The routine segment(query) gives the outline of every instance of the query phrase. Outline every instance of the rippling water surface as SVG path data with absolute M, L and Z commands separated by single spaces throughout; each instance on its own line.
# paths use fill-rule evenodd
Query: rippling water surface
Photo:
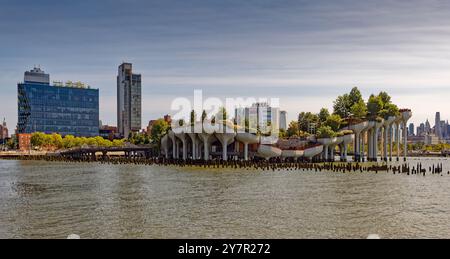
M 279 172 L 221 169 L 203 169 L 125 165 L 75 164 L 28 161 L 0 161 L 0 238 L 65 238 L 74 232 L 84 238 L 364 238 L 373 232 L 384 238 L 450 238 L 450 176 L 446 173 L 450 168 L 450 161 L 437 159 L 420 160 L 426 166 L 436 163 L 444 163 L 445 175 L 410 176 L 381 173 L 323 173 L 283 171 Z

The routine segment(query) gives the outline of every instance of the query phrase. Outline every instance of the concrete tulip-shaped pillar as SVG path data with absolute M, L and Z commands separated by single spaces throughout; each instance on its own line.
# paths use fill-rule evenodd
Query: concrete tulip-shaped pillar
M 391 139 L 391 135 L 390 137 L 392 125 L 395 122 L 396 118 L 395 116 L 391 116 L 387 118 L 384 123 L 384 137 L 383 135 L 384 144 L 383 148 L 384 154 L 384 160 L 387 161 L 388 161 L 388 135 L 390 140 Z
M 256 144 L 260 143 L 260 137 L 250 133 L 239 133 L 236 135 L 236 139 L 244 144 L 244 159 L 246 162 L 249 158 L 248 155 L 248 148 L 249 144 Z
M 341 143 L 342 149 L 341 160 L 346 162 L 347 160 L 348 162 L 348 145 L 355 140 L 355 135 L 351 134 L 349 134 L 342 137 L 342 145 Z
M 167 134 L 163 137 L 162 136 L 161 142 L 161 146 L 164 151 L 165 155 L 165 158 L 168 159 L 169 157 L 169 149 L 168 145 L 169 137 Z
M 193 133 L 190 133 L 186 134 L 190 137 L 192 144 L 192 159 L 195 160 L 196 160 L 198 156 L 197 157 L 198 147 L 198 139 L 197 134 Z
M 376 122 L 375 124 L 373 138 L 372 144 L 373 142 L 372 155 L 372 161 L 378 161 L 378 138 L 380 131 L 380 130 L 384 125 L 384 119 L 381 120 Z
M 399 161 L 400 155 L 400 143 L 401 127 L 401 120 L 400 120 L 396 122 L 396 133 L 395 135 L 396 139 L 397 151 L 397 161 Z
M 391 137 L 392 131 L 392 125 L 397 119 L 397 117 L 393 116 L 389 116 L 384 122 L 384 134 L 383 138 L 384 142 L 384 149 L 383 147 L 384 155 L 384 160 L 387 161 L 388 159 L 388 137 L 390 141 L 391 151 L 390 155 L 392 159 L 392 135 Z
M 350 125 L 349 128 L 351 130 L 354 132 L 355 136 L 354 140 L 355 144 L 354 150 L 355 154 L 354 160 L 357 161 L 361 161 L 361 134 L 368 126 L 368 121 L 360 123 L 354 125 Z
M 372 156 L 372 149 L 373 143 L 372 145 L 373 135 L 373 130 L 375 126 L 375 122 L 374 121 L 370 121 L 368 122 L 368 126 L 365 130 L 366 133 L 367 131 L 367 147 L 368 145 L 367 151 L 368 149 L 367 156 L 369 160 L 370 160 Z M 364 163 L 365 159 L 364 155 L 365 151 L 365 136 L 363 136 L 362 145 L 362 160 Z
M 389 153 L 389 161 L 392 161 L 393 147 L 394 140 L 393 139 L 393 129 L 395 125 L 395 122 L 390 126 L 389 131 L 389 150 L 390 148 Z
M 343 137 L 337 137 L 332 139 L 332 142 L 330 146 L 330 159 L 331 161 L 335 161 L 335 150 L 336 146 L 337 146 L 343 143 Z
M 371 128 L 367 133 L 367 157 L 366 155 L 367 161 L 371 161 L 372 157 L 373 145 L 373 128 Z
M 187 159 L 187 138 L 185 133 L 178 133 L 180 134 L 175 134 L 177 138 L 181 141 L 182 145 L 182 149 L 183 155 L 182 159 L 185 160 Z
M 407 132 L 406 127 L 407 129 L 407 124 L 408 120 L 412 117 L 412 112 L 408 110 L 401 113 L 402 118 L 404 127 L 404 147 L 404 161 L 406 161 L 408 152 L 407 141 Z
M 173 145 L 172 152 L 172 157 L 173 159 L 177 159 L 178 158 L 177 153 L 177 140 L 173 131 L 169 131 L 168 135 L 172 142 L 172 147 Z
M 200 159 L 202 158 L 202 154 L 201 150 L 202 152 L 201 148 L 203 145 L 202 141 L 198 135 L 197 136 L 197 140 L 196 155 L 196 159 Z
M 333 139 L 331 138 L 323 138 L 321 139 L 317 139 L 317 143 L 318 142 L 323 145 L 323 153 L 322 157 L 324 161 L 329 161 L 329 148 L 333 141 Z
M 360 159 L 357 161 L 361 162 L 364 162 L 365 160 L 365 147 L 366 135 L 368 134 L 368 130 L 366 127 L 361 133 L 359 141 L 360 147 L 359 145 L 360 155 Z
M 228 160 L 227 149 L 228 145 L 233 143 L 236 135 L 235 133 L 215 133 L 216 137 L 222 145 L 222 158 L 224 161 Z
M 209 160 L 209 156 L 210 144 L 214 141 L 214 137 L 212 134 L 204 133 L 200 133 L 202 134 L 198 134 L 199 138 L 202 140 L 204 148 L 204 159 L 205 161 Z

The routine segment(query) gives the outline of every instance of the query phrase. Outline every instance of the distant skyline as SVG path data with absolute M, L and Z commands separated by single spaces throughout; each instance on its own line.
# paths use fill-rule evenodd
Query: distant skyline
M 288 111 L 289 120 L 294 120 L 300 111 L 318 112 L 323 106 L 332 110 L 332 103 L 336 96 L 347 92 L 357 85 L 367 99 L 372 92 L 387 91 L 401 108 L 412 108 L 414 116 L 411 120 L 416 126 L 428 119 L 433 125 L 435 113 L 439 111 L 443 120 L 450 118 L 450 2 L 433 0 L 391 1 L 272 1 L 268 0 L 226 1 L 169 1 L 116 0 L 94 1 L 48 1 L 22 1 L 0 0 L 0 58 L 0 118 L 6 117 L 11 133 L 17 122 L 17 83 L 23 80 L 23 73 L 37 65 L 50 74 L 52 81 L 81 81 L 100 89 L 100 119 L 107 124 L 116 125 L 116 78 L 118 66 L 124 61 L 133 63 L 134 72 L 142 74 L 143 99 L 143 128 L 149 120 L 170 113 L 171 100 L 181 96 L 192 97 L 194 89 L 202 89 L 205 95 L 219 97 L 280 97 L 281 109 Z

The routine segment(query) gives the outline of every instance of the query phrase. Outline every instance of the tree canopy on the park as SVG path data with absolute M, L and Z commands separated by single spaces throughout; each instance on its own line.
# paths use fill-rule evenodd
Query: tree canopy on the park
M 381 92 L 377 95 L 372 94 L 365 103 L 360 90 L 355 86 L 350 92 L 343 95 L 339 95 L 333 103 L 333 112 L 331 115 L 327 108 L 322 108 L 319 113 L 315 114 L 311 112 L 301 112 L 298 117 L 297 127 L 293 123 L 290 124 L 286 135 L 289 137 L 293 135 L 300 135 L 300 133 L 314 133 L 309 130 L 315 129 L 316 136 L 327 136 L 332 137 L 338 135 L 337 132 L 342 131 L 342 128 L 348 124 L 347 119 L 366 120 L 377 120 L 386 119 L 392 116 L 399 116 L 399 108 L 392 102 L 391 97 L 387 92 Z

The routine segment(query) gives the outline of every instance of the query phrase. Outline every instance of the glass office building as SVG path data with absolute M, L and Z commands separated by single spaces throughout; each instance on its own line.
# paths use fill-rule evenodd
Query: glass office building
M 25 78 L 24 83 L 18 83 L 18 133 L 26 133 L 41 132 L 49 134 L 56 133 L 63 135 L 69 135 L 89 137 L 99 135 L 99 89 L 91 89 L 80 82 L 75 83 L 69 82 L 65 84 L 59 83 L 50 86 L 49 79 L 49 75 L 37 68 L 33 70 L 25 73 Z

